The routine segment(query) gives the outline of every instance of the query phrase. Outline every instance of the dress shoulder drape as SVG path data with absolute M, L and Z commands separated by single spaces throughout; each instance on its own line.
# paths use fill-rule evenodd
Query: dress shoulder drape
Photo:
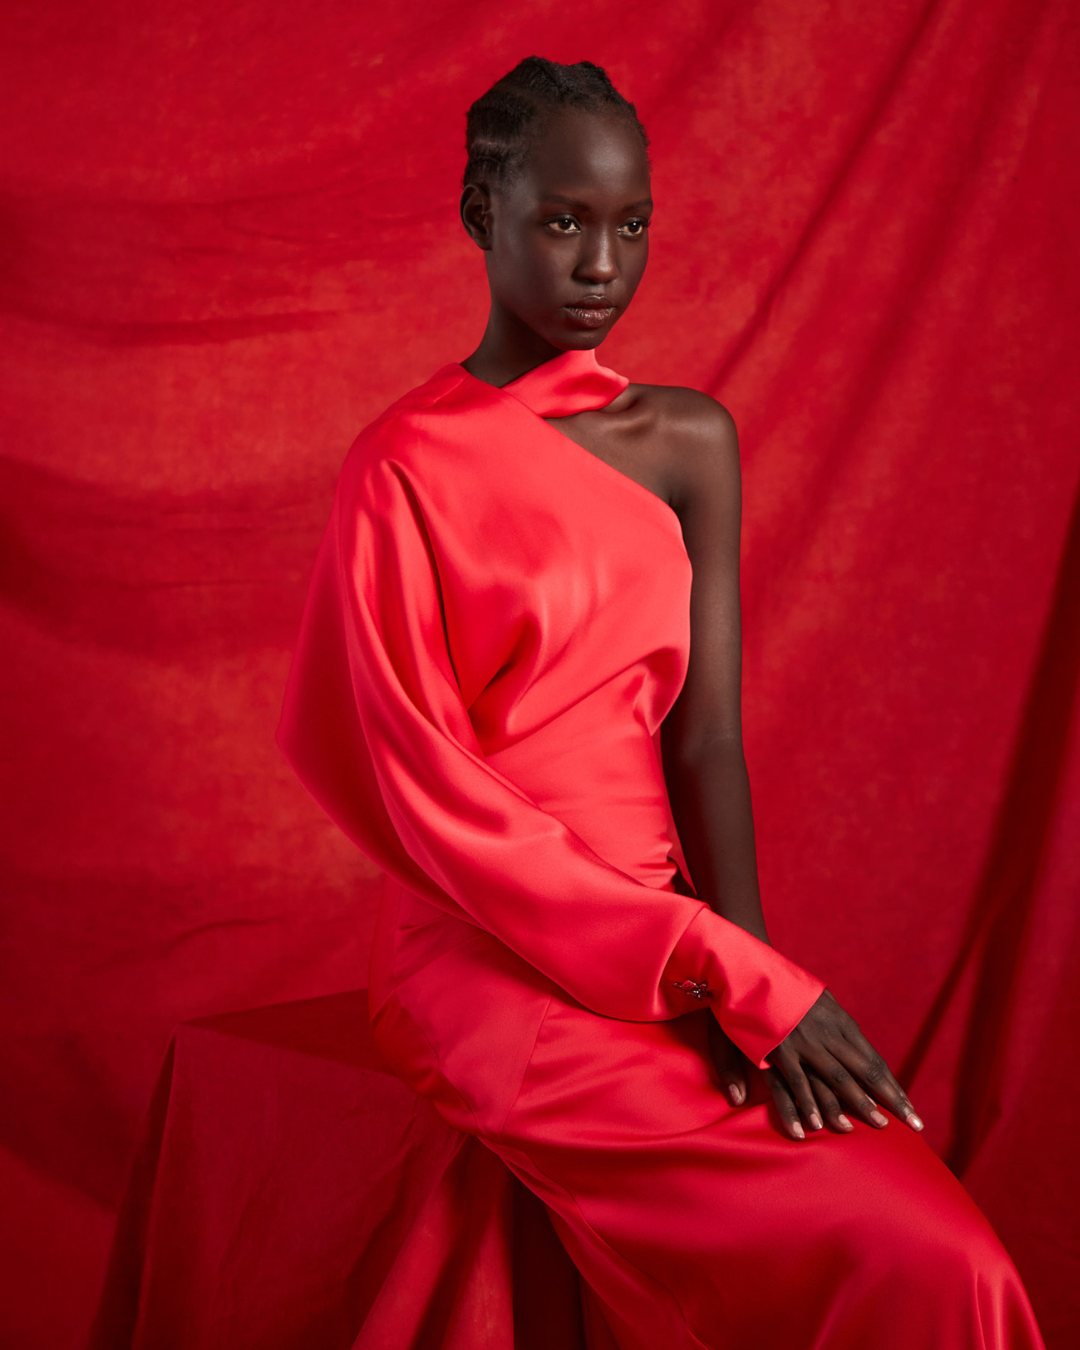
M 690 571 L 677 519 L 665 503 L 597 460 L 585 467 L 603 470 L 599 491 L 581 492 L 582 452 L 512 393 L 491 388 L 452 365 L 397 404 L 360 437 L 346 463 L 316 569 L 279 733 L 281 745 L 312 794 L 370 857 L 413 893 L 480 926 L 597 1013 L 624 1019 L 657 1020 L 685 1014 L 694 991 L 707 996 L 726 1031 L 757 1064 L 803 1016 L 824 985 L 690 896 L 671 891 L 670 841 L 645 811 L 647 834 L 623 857 L 601 847 L 529 791 L 528 772 L 501 772 L 499 757 L 520 767 L 533 741 L 546 756 L 551 722 L 608 719 L 613 730 L 629 726 L 643 753 L 678 693 L 687 663 Z M 642 874 L 642 845 L 652 835 L 651 866 Z M 611 398 L 601 375 L 587 397 Z M 563 752 L 560 775 L 574 764 Z M 641 584 L 643 550 L 650 574 Z

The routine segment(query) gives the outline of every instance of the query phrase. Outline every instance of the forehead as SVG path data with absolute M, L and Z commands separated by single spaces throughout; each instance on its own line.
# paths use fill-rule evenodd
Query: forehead
M 552 194 L 582 198 L 613 195 L 623 201 L 635 201 L 649 196 L 649 169 L 647 153 L 640 134 L 628 120 L 614 113 L 569 110 L 549 115 L 530 149 L 515 186 L 533 198 Z

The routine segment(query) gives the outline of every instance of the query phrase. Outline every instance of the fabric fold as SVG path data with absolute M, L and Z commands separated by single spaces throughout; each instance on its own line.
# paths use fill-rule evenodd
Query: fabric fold
M 647 684 L 622 652 L 604 652 L 613 669 L 607 678 L 591 634 L 603 642 L 608 590 L 584 597 L 581 605 L 595 616 L 591 632 L 572 611 L 562 634 L 549 614 L 516 612 L 507 602 L 511 586 L 531 596 L 534 553 L 545 559 L 542 583 L 556 588 L 581 567 L 573 551 L 585 550 L 602 583 L 624 603 L 622 584 L 602 550 L 616 545 L 629 581 L 652 586 L 617 508 L 596 538 L 595 512 L 574 501 L 572 486 L 596 461 L 510 398 L 450 367 L 361 436 L 346 465 L 318 560 L 279 731 L 281 746 L 312 795 L 370 858 L 413 893 L 491 933 L 589 1009 L 608 1017 L 647 1021 L 673 1018 L 698 1006 L 679 984 L 686 979 L 708 982 L 721 1026 L 758 1063 L 821 992 L 819 982 L 691 897 L 641 882 L 529 794 L 526 771 L 513 779 L 493 767 L 476 728 L 500 719 L 484 715 L 485 701 L 514 707 L 518 743 L 549 759 L 541 743 L 553 700 L 579 697 L 578 670 L 587 662 L 601 691 L 610 689 L 636 733 L 601 756 L 610 778 L 620 755 L 637 755 L 635 773 L 651 790 L 663 829 L 668 816 L 651 739 L 678 692 L 685 669 L 685 615 L 658 649 L 637 654 L 653 678 Z M 666 527 L 657 537 L 671 553 L 667 581 L 683 593 L 690 578 L 684 551 Z M 539 505 L 570 539 L 523 540 Z M 492 444 L 510 447 L 495 501 L 490 483 Z M 575 363 L 587 401 L 598 397 L 594 363 Z M 574 370 L 559 372 L 561 406 L 573 406 Z M 563 769 L 570 769 L 574 747 L 564 745 Z M 639 496 L 626 496 L 626 509 L 641 510 Z M 670 608 L 670 596 L 659 593 L 655 609 Z M 569 546 L 567 564 L 549 562 Z M 647 515 L 636 522 L 640 529 L 656 527 Z M 511 559 L 521 576 L 506 578 Z M 576 739 L 589 740 L 587 720 Z

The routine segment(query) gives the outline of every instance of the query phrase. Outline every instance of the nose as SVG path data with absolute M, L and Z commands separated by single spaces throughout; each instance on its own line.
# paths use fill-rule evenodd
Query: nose
M 619 277 L 619 270 L 616 253 L 616 239 L 614 234 L 607 230 L 587 231 L 583 232 L 583 246 L 575 271 L 575 277 L 581 281 L 599 284 L 610 283 Z

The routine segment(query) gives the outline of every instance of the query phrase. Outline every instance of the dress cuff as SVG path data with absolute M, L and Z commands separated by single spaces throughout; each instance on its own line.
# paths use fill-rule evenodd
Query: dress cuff
M 754 936 L 704 906 L 675 945 L 662 977 L 664 1000 L 675 1016 L 696 1006 L 709 1006 L 729 1038 L 760 1068 L 768 1068 L 766 1056 L 790 1033 L 825 989 L 825 984 Z

